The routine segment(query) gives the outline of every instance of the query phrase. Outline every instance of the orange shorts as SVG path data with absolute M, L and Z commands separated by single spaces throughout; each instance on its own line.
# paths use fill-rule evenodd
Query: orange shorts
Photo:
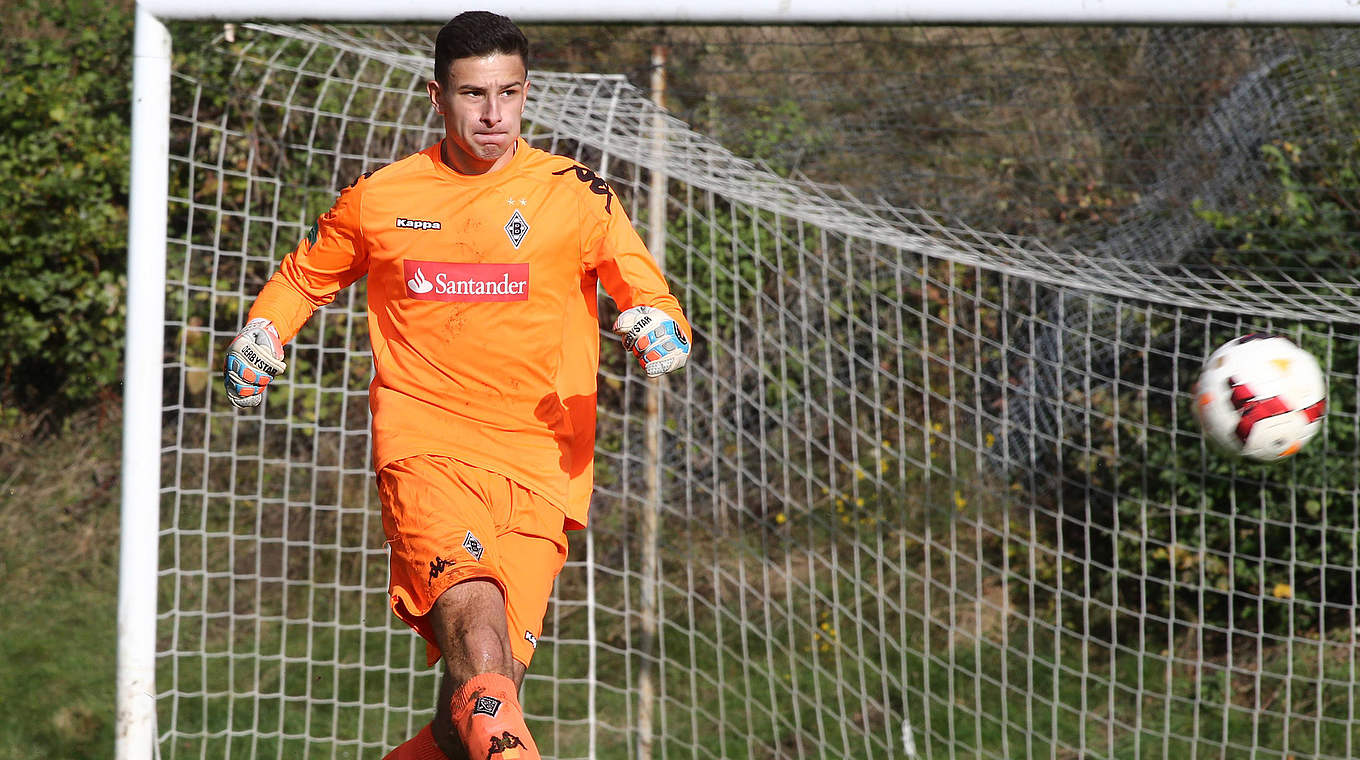
M 447 457 L 424 455 L 402 459 L 386 466 L 378 475 L 384 529 L 388 540 L 390 564 L 389 601 L 395 614 L 426 639 L 429 665 L 439 660 L 440 653 L 426 616 L 442 592 L 463 581 L 482 578 L 497 583 L 504 597 L 513 658 L 528 667 L 542 629 L 542 623 L 553 584 L 568 555 L 563 512 L 539 495 L 498 474 Z

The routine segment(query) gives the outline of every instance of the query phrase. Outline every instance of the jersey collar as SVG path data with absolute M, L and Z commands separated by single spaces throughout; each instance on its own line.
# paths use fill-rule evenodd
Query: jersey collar
M 444 139 L 423 151 L 428 155 L 435 167 L 438 174 L 445 178 L 468 184 L 478 184 L 491 181 L 517 169 L 524 161 L 529 149 L 527 142 L 521 135 L 516 141 L 512 158 L 505 166 L 493 172 L 476 175 L 469 175 L 458 172 L 444 162 L 441 155 Z

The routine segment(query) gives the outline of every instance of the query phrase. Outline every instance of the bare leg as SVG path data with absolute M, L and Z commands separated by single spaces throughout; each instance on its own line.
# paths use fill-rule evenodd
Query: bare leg
M 481 673 L 498 673 L 512 678 L 512 659 L 505 610 L 505 601 L 499 587 L 491 581 L 474 579 L 453 586 L 438 598 L 428 617 L 446 666 L 446 673 L 457 682 L 461 683 Z
M 455 690 L 468 680 L 481 673 L 498 673 L 512 679 L 516 687 L 521 686 L 526 668 L 512 657 L 505 613 L 504 599 L 498 586 L 491 581 L 471 580 L 454 586 L 439 597 L 429 614 L 429 620 L 445 663 L 432 731 L 436 743 L 450 760 L 466 760 L 469 756 L 453 724 L 450 703 Z

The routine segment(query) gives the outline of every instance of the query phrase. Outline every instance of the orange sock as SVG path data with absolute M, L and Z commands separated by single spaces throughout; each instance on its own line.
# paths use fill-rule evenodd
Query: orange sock
M 504 675 L 493 673 L 483 673 L 472 678 L 456 691 L 451 700 L 453 722 L 472 760 L 542 760 L 537 748 L 528 731 L 513 681 Z
M 397 747 L 383 759 L 386 760 L 448 760 L 436 744 L 432 734 L 431 725 L 427 724 L 412 738 Z

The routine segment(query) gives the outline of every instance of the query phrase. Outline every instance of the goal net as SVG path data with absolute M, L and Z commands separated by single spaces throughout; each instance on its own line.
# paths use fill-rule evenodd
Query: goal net
M 1355 757 L 1360 750 L 1358 419 L 1360 93 L 1354 33 L 1332 29 L 765 27 L 530 28 L 537 47 L 525 131 L 530 144 L 576 157 L 609 181 L 645 239 L 661 240 L 666 271 L 695 328 L 695 352 L 683 373 L 652 383 L 606 342 L 600 378 L 596 488 L 589 530 L 575 534 L 523 695 L 539 747 L 552 758 Z M 438 140 L 442 129 L 428 105 L 429 29 L 249 25 L 178 34 L 173 92 L 157 671 L 157 739 L 163 758 L 376 758 L 428 721 L 438 683 L 421 641 L 389 614 L 385 552 L 370 456 L 367 390 L 371 370 L 362 282 L 319 311 L 289 348 L 289 367 L 258 411 L 235 412 L 219 387 L 222 352 L 276 264 L 350 180 Z M 1253 330 L 1283 333 L 1314 353 L 1330 374 L 1326 430 L 1296 458 L 1266 467 L 1210 451 L 1191 419 L 1191 388 L 1203 357 L 1228 338 Z M 664 65 L 666 110 L 654 104 L 646 83 Z

